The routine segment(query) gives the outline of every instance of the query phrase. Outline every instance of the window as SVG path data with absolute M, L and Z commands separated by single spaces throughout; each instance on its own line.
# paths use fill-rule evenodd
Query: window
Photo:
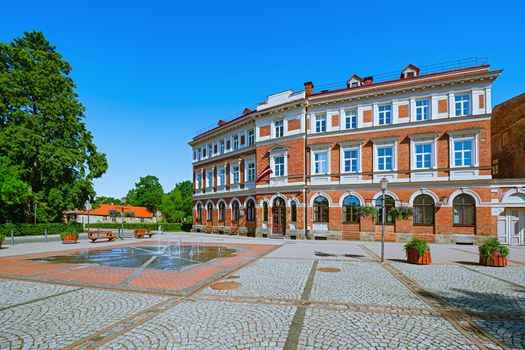
M 352 82 L 351 85 L 351 87 L 358 87 L 359 86 L 359 82 Z
M 383 125 L 390 124 L 392 123 L 391 114 L 391 105 L 383 105 L 378 107 L 379 113 L 379 125 Z
M 255 143 L 255 138 L 254 134 L 255 136 L 254 130 L 248 130 L 248 146 L 253 146 Z
M 415 146 L 415 169 L 430 169 L 432 165 L 432 143 L 416 143 Z
M 286 176 L 285 175 L 284 156 L 276 156 L 278 157 L 274 157 L 274 173 L 276 177 Z
M 240 214 L 239 209 L 239 203 L 238 201 L 234 201 L 232 204 L 232 220 L 234 221 L 238 221 L 239 219 Z
M 234 135 L 232 139 L 233 139 L 233 150 L 238 150 L 239 146 L 239 139 L 238 135 Z
M 196 176 L 196 189 L 200 189 L 202 186 L 202 173 L 203 172 L 199 171 Z
M 394 221 L 394 217 L 390 214 L 391 210 L 395 207 L 395 201 L 391 196 L 387 195 L 385 195 L 385 223 L 388 224 L 393 224 L 395 220 Z M 383 200 L 383 194 L 376 199 L 377 216 L 378 214 L 376 223 L 381 225 L 382 221 L 382 216 L 383 204 L 382 206 Z
M 247 221 L 255 221 L 255 202 L 251 199 L 247 202 L 246 209 Z
M 202 221 L 202 205 L 203 204 L 199 203 L 197 205 L 197 221 Z
M 284 122 L 283 120 L 279 120 L 275 122 L 275 137 L 278 138 L 283 137 L 284 135 Z
M 319 196 L 315 198 L 313 206 L 313 218 L 314 222 L 321 223 L 328 223 L 329 217 L 329 204 L 327 199 L 323 196 Z
M 246 177 L 246 181 L 249 182 L 255 181 L 255 171 L 256 173 L 255 166 L 255 162 L 253 161 L 249 161 L 248 163 L 247 161 Z
M 224 186 L 226 182 L 226 171 L 225 167 L 220 167 L 218 171 L 218 186 Z
M 345 128 L 348 129 L 353 129 L 357 128 L 357 110 L 348 110 L 346 111 L 345 112 Z
M 378 147 L 377 150 L 377 169 L 380 171 L 389 171 L 393 170 L 393 148 L 392 146 L 388 146 L 386 147 Z
M 462 194 L 455 197 L 453 201 L 453 224 L 456 225 L 475 226 L 475 201 L 472 196 L 466 194 Z
M 470 114 L 470 94 L 461 94 L 459 95 L 455 95 L 455 115 L 458 116 L 465 116 Z
M 359 199 L 355 196 L 350 195 L 345 198 L 343 202 L 343 222 L 350 223 L 358 223 L 359 221 L 359 216 L 357 211 L 357 207 L 359 207 L 360 203 Z
M 213 173 L 213 169 L 208 169 L 206 173 L 206 187 L 210 188 L 213 187 L 213 177 L 214 179 Z
M 225 221 L 225 203 L 221 201 L 219 204 L 219 221 Z
M 343 171 L 345 172 L 349 172 L 353 173 L 358 172 L 359 150 L 356 148 L 352 149 L 348 149 L 343 151 L 343 160 L 344 166 Z
M 426 99 L 424 100 L 420 100 L 416 101 L 416 119 L 417 121 L 428 120 L 430 119 L 430 100 Z
M 213 153 L 213 148 L 212 144 L 208 144 L 207 149 L 207 155 L 209 157 L 207 158 L 212 157 Z
M 267 202 L 263 202 L 263 221 L 266 222 L 268 221 L 268 204 Z
M 225 142 L 224 140 L 220 140 L 219 143 L 219 154 L 223 154 L 225 151 Z
M 232 170 L 232 183 L 236 184 L 239 183 L 240 169 L 240 168 L 239 164 L 235 164 L 237 165 L 233 165 Z
M 435 212 L 434 211 L 434 201 L 432 197 L 426 194 L 422 194 L 417 196 L 414 200 L 413 205 L 413 221 L 414 225 L 433 225 L 434 223 Z
M 327 174 L 328 172 L 328 152 L 326 151 L 317 151 L 319 152 L 314 152 L 314 174 Z
M 315 132 L 318 133 L 322 132 L 326 132 L 326 115 L 324 114 L 320 114 L 322 115 L 315 115 Z
M 208 203 L 207 208 L 207 219 L 208 221 L 212 221 L 213 217 L 213 207 L 212 203 Z
M 457 167 L 468 167 L 473 165 L 473 145 L 474 141 L 471 137 L 470 139 L 458 139 L 454 140 L 454 165 Z
M 292 201 L 291 204 L 291 221 L 292 223 L 296 223 L 297 219 L 297 205 L 295 201 Z

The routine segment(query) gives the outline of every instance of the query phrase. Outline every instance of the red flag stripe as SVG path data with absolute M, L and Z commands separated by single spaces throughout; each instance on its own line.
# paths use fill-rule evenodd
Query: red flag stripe
M 261 181 L 265 178 L 269 176 L 269 175 L 273 173 L 273 172 L 270 166 L 268 165 L 259 175 L 256 180 L 256 184 L 257 183 Z

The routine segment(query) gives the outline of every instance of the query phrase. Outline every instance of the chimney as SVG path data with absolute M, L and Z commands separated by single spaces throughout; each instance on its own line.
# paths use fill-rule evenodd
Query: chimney
M 368 76 L 370 77 L 366 77 L 362 80 L 364 80 L 364 85 L 371 85 L 373 81 L 373 76 Z
M 308 96 L 312 95 L 314 86 L 312 82 L 306 82 L 304 83 L 305 91 L 305 95 Z

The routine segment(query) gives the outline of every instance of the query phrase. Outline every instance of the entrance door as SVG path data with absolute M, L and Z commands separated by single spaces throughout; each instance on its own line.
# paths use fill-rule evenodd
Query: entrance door
M 273 218 L 272 233 L 275 234 L 284 234 L 286 227 L 286 209 L 284 200 L 281 198 L 276 198 L 273 203 L 272 210 L 272 220 Z
M 498 235 L 501 242 L 511 245 L 525 245 L 525 208 L 507 208 L 504 213 L 504 216 L 500 216 L 498 223 Z

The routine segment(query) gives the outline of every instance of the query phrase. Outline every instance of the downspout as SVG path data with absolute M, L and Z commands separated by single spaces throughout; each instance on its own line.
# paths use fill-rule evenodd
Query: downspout
M 308 155 L 307 150 L 308 145 L 307 141 L 308 135 L 308 104 L 306 104 L 305 109 L 305 121 L 304 128 L 305 126 L 304 149 L 304 184 L 305 182 L 304 189 L 304 201 L 305 205 L 304 216 L 304 231 L 305 239 L 308 239 Z

